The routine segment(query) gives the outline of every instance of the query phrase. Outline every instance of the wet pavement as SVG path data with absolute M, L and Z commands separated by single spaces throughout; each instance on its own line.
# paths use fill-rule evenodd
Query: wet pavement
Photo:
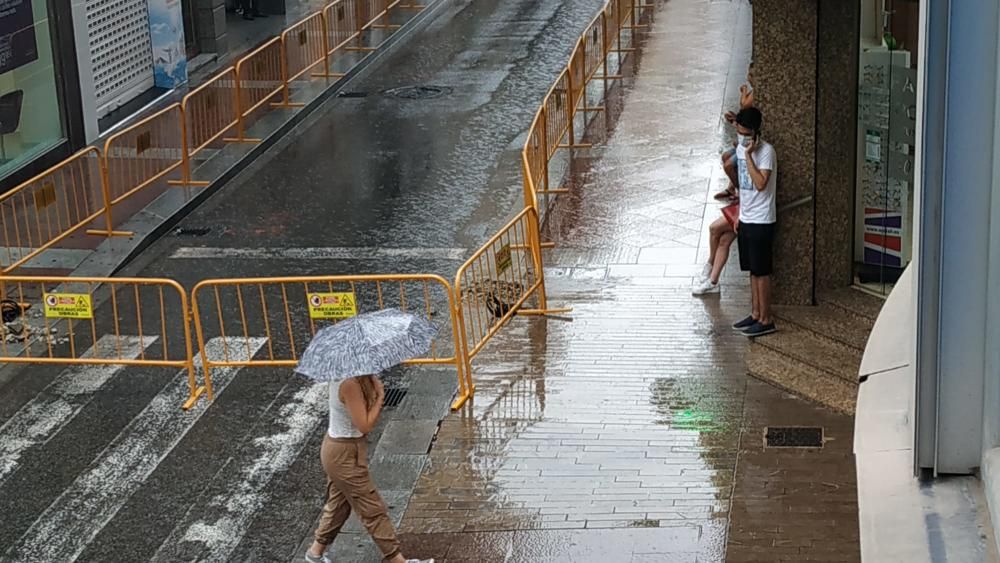
M 749 11 L 746 4 L 672 0 L 659 9 L 631 81 L 610 106 L 619 105 L 620 115 L 596 120 L 590 138 L 598 148 L 580 152 L 570 182 L 573 190 L 550 209 L 548 235 L 558 244 L 546 257 L 550 304 L 574 307 L 567 319 L 517 319 L 476 362 L 477 393 L 472 408 L 444 420 L 401 523 L 417 554 L 449 561 L 770 561 L 859 561 L 853 460 L 851 453 L 852 419 L 796 399 L 747 376 L 744 357 L 748 341 L 728 326 L 745 315 L 749 297 L 744 279 L 731 266 L 724 274 L 722 295 L 691 298 L 692 279 L 707 254 L 706 226 L 719 215 L 711 195 L 724 186 L 716 160 L 726 138 L 719 119 L 723 110 L 736 104 L 734 95 L 747 66 Z M 823 448 L 764 448 L 768 426 L 817 426 L 826 431 Z
M 816 408 L 745 376 L 745 341 L 727 327 L 746 311 L 747 289 L 730 268 L 721 297 L 690 298 L 691 280 L 706 252 L 705 227 L 717 213 L 708 196 L 720 183 L 716 156 L 724 141 L 718 116 L 732 103 L 747 61 L 749 10 L 744 3 L 673 0 L 660 4 L 634 79 L 617 95 L 613 117 L 592 132 L 597 148 L 579 155 L 571 181 L 575 189 L 550 211 L 549 236 L 559 244 L 546 257 L 550 301 L 575 307 L 568 319 L 516 319 L 476 361 L 477 396 L 464 411 L 446 415 L 455 384 L 450 370 L 410 369 L 394 375 L 409 394 L 372 435 L 372 471 L 403 531 L 407 552 L 452 561 L 855 561 L 857 531 L 850 418 Z M 353 94 L 330 102 L 181 224 L 201 236 L 167 236 L 147 250 L 123 273 L 174 278 L 188 288 L 208 277 L 396 272 L 454 273 L 462 258 L 508 220 L 521 203 L 519 152 L 530 119 L 601 0 L 453 1 L 422 31 L 351 88 Z M 280 369 L 218 370 L 215 401 L 183 413 L 184 374 L 168 369 L 69 370 L 34 365 L 4 387 L 0 399 L 0 504 L 7 509 L 0 530 L 1 560 L 298 561 L 321 505 L 323 481 L 317 453 L 324 420 L 324 394 Z M 822 449 L 764 450 L 764 426 L 824 426 L 827 440 Z M 334 561 L 377 561 L 355 522 L 334 544 Z M 418 99 L 394 96 L 389 91 L 412 86 L 439 86 L 442 96 Z M 246 352 L 259 353 L 265 342 L 255 338 Z M 215 339 L 210 356 L 225 344 Z

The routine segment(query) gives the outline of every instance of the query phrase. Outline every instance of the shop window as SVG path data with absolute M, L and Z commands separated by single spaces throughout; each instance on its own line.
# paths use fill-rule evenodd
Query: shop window
M 46 0 L 0 0 L 0 178 L 56 146 L 64 140 L 64 123 L 56 82 L 56 68 L 54 61 L 52 29 Z
M 912 247 L 917 91 L 917 29 L 915 25 L 919 4 L 914 1 L 888 0 L 867 0 L 862 3 L 861 42 L 859 68 L 858 109 L 858 159 L 854 256 L 855 260 L 855 283 L 884 295 L 889 293 L 911 259 Z

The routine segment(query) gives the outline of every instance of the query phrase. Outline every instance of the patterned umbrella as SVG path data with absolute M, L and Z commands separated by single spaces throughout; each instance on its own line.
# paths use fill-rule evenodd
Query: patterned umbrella
M 302 355 L 295 371 L 315 381 L 337 381 L 363 375 L 373 375 L 405 361 L 425 354 L 429 349 L 437 331 L 433 323 L 423 318 L 395 309 L 387 309 L 359 315 L 319 330 Z

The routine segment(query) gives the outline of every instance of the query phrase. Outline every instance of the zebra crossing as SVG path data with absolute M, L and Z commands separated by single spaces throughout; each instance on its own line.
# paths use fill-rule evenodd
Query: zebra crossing
M 119 514 L 126 505 L 141 499 L 147 514 L 161 509 L 148 503 L 155 497 L 176 524 L 159 536 L 150 533 L 147 545 L 131 547 L 146 561 L 229 561 L 262 507 L 271 502 L 269 484 L 296 460 L 324 417 L 326 385 L 292 384 L 280 394 L 259 398 L 256 405 L 245 405 L 242 396 L 237 402 L 258 418 L 243 422 L 249 427 L 238 454 L 222 460 L 210 483 L 189 483 L 176 479 L 149 479 L 165 465 L 184 468 L 185 464 L 179 445 L 208 413 L 233 419 L 237 414 L 218 404 L 243 369 L 232 367 L 213 369 L 216 402 L 201 401 L 187 412 L 179 408 L 188 394 L 187 371 L 179 369 L 114 436 L 109 436 L 97 453 L 50 502 L 34 505 L 45 508 L 32 514 L 33 520 L 26 528 L 4 531 L 7 519 L 0 526 L 0 562 L 22 562 L 96 560 L 90 552 L 98 544 L 101 560 L 108 554 L 107 528 L 132 528 L 135 536 L 147 525 L 136 521 L 134 507 Z M 50 466 L 24 462 L 58 436 L 62 443 L 94 439 L 91 424 L 77 422 L 80 414 L 109 384 L 127 385 L 139 368 L 103 365 L 66 367 L 40 392 L 0 424 L 0 500 L 19 493 L 16 481 L 37 477 L 35 473 L 60 472 L 60 459 L 52 459 Z M 207 358 L 227 358 L 238 362 L 256 355 L 267 343 L 265 338 L 240 339 L 239 346 L 225 338 L 214 338 L 205 344 Z M 101 339 L 87 355 L 98 355 L 115 347 L 127 357 L 139 357 L 143 350 L 156 343 L 156 336 L 111 336 Z M 188 506 L 166 508 L 173 490 L 188 492 Z M 255 374 L 245 374 L 242 385 L 253 389 Z M 212 447 L 210 438 L 196 436 L 196 446 Z M 289 545 L 297 545 L 301 537 L 289 537 Z M 294 381 L 287 369 L 281 376 Z M 201 371 L 201 358 L 196 359 L 196 370 Z M 201 490 L 213 493 L 203 497 Z

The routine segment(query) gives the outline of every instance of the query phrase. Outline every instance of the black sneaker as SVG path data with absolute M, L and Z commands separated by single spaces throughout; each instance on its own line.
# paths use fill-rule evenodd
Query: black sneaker
M 740 331 L 742 331 L 752 326 L 757 322 L 752 316 L 749 316 L 737 322 L 732 325 L 733 329 Z
M 756 321 L 753 325 L 743 331 L 743 334 L 750 338 L 754 338 L 776 332 L 778 330 L 773 322 L 766 325 Z

